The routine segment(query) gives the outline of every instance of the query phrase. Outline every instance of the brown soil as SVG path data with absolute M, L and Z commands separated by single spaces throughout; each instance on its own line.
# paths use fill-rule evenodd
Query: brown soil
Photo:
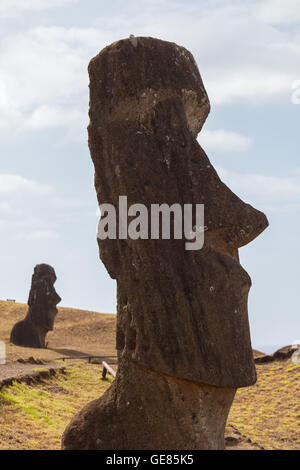
M 5 365 L 0 365 L 0 389 L 1 387 L 1 382 L 9 378 L 18 378 L 22 377 L 26 375 L 30 375 L 41 369 L 46 370 L 51 368 L 55 369 L 61 367 L 58 363 L 52 363 L 46 364 L 42 366 L 31 364 L 21 364 L 17 362 L 13 362 Z

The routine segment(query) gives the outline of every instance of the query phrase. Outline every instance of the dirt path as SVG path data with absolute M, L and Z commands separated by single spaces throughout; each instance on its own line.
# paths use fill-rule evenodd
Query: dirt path
M 48 372 L 51 370 L 62 369 L 61 364 L 52 363 L 42 364 L 33 364 L 27 363 L 23 364 L 18 362 L 14 362 L 3 365 L 0 365 L 0 389 L 5 385 L 9 384 L 13 380 L 20 380 L 23 378 L 27 378 L 36 376 L 39 372 L 43 371 Z

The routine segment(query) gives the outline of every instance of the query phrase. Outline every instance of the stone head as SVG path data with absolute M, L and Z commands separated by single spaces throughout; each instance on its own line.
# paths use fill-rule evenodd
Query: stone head
M 34 269 L 32 280 L 31 288 L 28 301 L 29 308 L 29 315 L 31 320 L 48 331 L 53 330 L 55 317 L 57 313 L 57 309 L 56 306 L 61 300 L 60 296 L 55 291 L 54 284 L 57 280 L 55 270 L 49 264 L 39 264 Z

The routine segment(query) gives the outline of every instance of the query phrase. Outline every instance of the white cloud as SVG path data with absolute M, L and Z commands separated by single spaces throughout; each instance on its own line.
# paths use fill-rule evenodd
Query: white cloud
M 38 11 L 49 8 L 62 6 L 68 3 L 74 3 L 78 0 L 1 0 L 0 7 L 0 18 L 3 18 L 16 16 L 26 11 Z
M 53 197 L 50 202 L 52 206 L 53 206 L 60 209 L 75 209 L 88 208 L 92 205 L 84 200 L 74 198 L 62 197 Z
M 82 138 L 86 133 L 86 126 L 88 122 L 88 79 L 87 66 L 89 61 L 110 39 L 100 31 L 95 29 L 87 29 L 50 27 L 48 28 L 37 28 L 33 30 L 8 37 L 3 41 L 0 50 L 0 130 L 39 130 L 51 127 L 61 127 L 68 130 L 68 138 Z
M 34 111 L 30 116 L 28 120 L 28 127 L 36 129 L 47 127 L 58 127 L 75 124 L 80 121 L 84 123 L 87 119 L 87 114 L 82 112 L 75 108 L 66 108 L 58 107 L 42 106 L 34 110 Z
M 0 202 L 0 212 L 1 216 L 3 214 L 7 214 L 11 213 L 12 207 L 11 203 L 6 201 L 7 202 Z
M 1 105 L 8 108 L 12 105 L 26 115 L 37 107 L 53 104 L 53 100 L 64 103 L 84 90 L 88 83 L 87 70 L 87 63 L 83 57 L 86 44 L 81 44 L 80 36 L 76 40 L 76 31 L 68 30 L 62 28 L 52 27 L 50 28 L 38 28 L 28 32 L 15 35 L 3 41 L 0 57 L 0 85 Z
M 282 210 L 299 209 L 300 195 L 300 175 L 290 176 L 283 176 L 283 177 L 250 173 L 239 173 L 219 167 L 215 167 L 218 173 L 223 182 L 227 184 L 236 194 L 247 202 L 257 204 L 261 207 L 273 211 Z
M 290 99 L 292 82 L 300 76 L 300 36 L 292 31 L 282 31 L 258 17 L 258 9 L 261 2 L 242 0 L 234 1 L 220 1 L 191 3 L 181 10 L 175 9 L 171 13 L 161 14 L 154 21 L 155 13 L 144 26 L 143 34 L 150 35 L 177 42 L 191 50 L 196 59 L 210 98 L 213 105 L 235 101 L 248 100 L 260 102 L 273 101 L 284 98 L 286 101 Z
M 0 174 L 0 232 L 5 232 L 13 239 L 33 240 L 44 239 L 53 239 L 56 237 L 55 232 L 52 227 L 52 223 L 48 216 L 47 206 L 49 203 L 49 196 L 53 197 L 54 191 L 52 185 L 39 183 L 33 180 L 25 178 L 23 176 L 11 174 Z
M 256 101 L 260 99 L 265 101 L 278 95 L 285 95 L 288 91 L 291 96 L 291 85 L 293 76 L 281 71 L 268 70 L 265 68 L 260 68 L 253 66 L 238 70 L 230 70 L 226 73 L 221 81 L 217 74 L 208 82 L 208 87 L 211 91 L 210 96 L 213 104 L 225 103 L 233 101 L 242 100 L 246 97 L 249 101 L 252 99 Z
M 16 235 L 16 239 L 21 240 L 35 241 L 42 240 L 55 240 L 59 238 L 59 236 L 57 232 L 52 230 L 36 230 L 32 231 L 24 232 L 26 231 L 20 232 Z
M 37 131 L 52 127 L 62 127 L 70 138 L 85 136 L 88 101 L 88 78 L 87 67 L 89 60 L 108 44 L 130 34 L 158 37 L 179 43 L 191 50 L 197 61 L 213 106 L 217 104 L 245 101 L 265 102 L 283 99 L 290 103 L 292 82 L 300 78 L 300 35 L 292 31 L 283 31 L 268 23 L 267 15 L 262 13 L 262 7 L 267 9 L 269 3 L 244 0 L 229 1 L 173 2 L 171 10 L 169 1 L 156 2 L 146 1 L 142 9 L 139 2 L 133 0 L 126 9 L 109 16 L 104 11 L 99 20 L 99 27 L 71 28 L 52 26 L 24 30 L 2 38 L 0 49 L 0 131 L 16 130 Z M 50 2 L 37 1 L 35 8 L 49 6 Z M 279 6 L 287 12 L 292 12 L 292 1 L 285 7 Z M 19 7 L 27 3 L 23 1 L 18 3 Z M 10 0 L 1 5 L 10 5 Z M 97 25 L 96 16 L 92 24 Z
M 300 21 L 300 0 L 268 0 L 260 3 L 259 5 L 257 14 L 258 18 L 262 20 L 270 23 L 277 24 L 292 23 Z
M 64 108 L 60 106 L 55 107 L 51 106 L 41 106 L 33 111 L 33 112 L 28 118 L 25 125 L 26 128 L 32 130 L 37 130 L 51 128 L 63 128 L 65 131 L 65 135 L 61 142 L 62 143 L 74 142 L 87 140 L 88 110 L 85 111 L 71 106 Z
M 203 129 L 198 137 L 198 141 L 205 150 L 213 150 L 226 152 L 227 151 L 237 151 L 242 152 L 247 150 L 252 143 L 252 139 L 234 132 L 221 129 L 215 130 L 209 130 Z
M 48 194 L 52 191 L 52 185 L 41 184 L 29 179 L 23 177 L 18 175 L 8 174 L 0 174 L 0 197 L 15 196 L 17 195 L 22 197 L 27 196 L 38 196 Z
M 74 216 L 78 219 L 85 215 L 88 215 L 93 203 L 77 197 L 65 196 L 60 196 L 55 187 L 50 184 L 43 184 L 19 175 L 9 174 L 0 174 L 0 233 L 4 233 L 12 239 L 17 240 L 31 241 L 38 240 L 56 240 L 59 236 L 61 224 L 65 224 L 70 222 L 74 223 Z

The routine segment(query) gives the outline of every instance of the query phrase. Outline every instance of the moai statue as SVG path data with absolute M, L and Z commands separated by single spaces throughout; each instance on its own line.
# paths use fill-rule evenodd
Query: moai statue
M 54 287 L 57 278 L 54 270 L 50 265 L 44 264 L 35 266 L 28 302 L 29 309 L 25 319 L 15 324 L 11 333 L 11 342 L 16 345 L 25 347 L 38 348 L 46 348 L 45 338 L 48 332 L 53 330 L 55 318 L 57 314 L 57 310 L 56 306 L 61 300 Z
M 95 169 L 95 183 L 99 204 L 108 203 L 117 208 L 119 196 L 127 195 L 129 205 L 143 203 L 151 214 L 151 204 L 204 204 L 205 211 L 204 244 L 201 250 L 186 250 L 186 239 L 120 239 L 118 228 L 116 239 L 99 240 L 100 256 L 112 278 L 117 280 L 117 349 L 120 355 L 117 376 L 112 385 L 102 397 L 86 406 L 70 423 L 63 436 L 63 449 L 156 449 L 223 449 L 225 424 L 237 388 L 255 384 L 256 378 L 248 322 L 247 301 L 251 280 L 239 263 L 238 249 L 258 236 L 268 225 L 265 215 L 242 201 L 222 182 L 196 139 L 210 110 L 209 101 L 193 56 L 185 48 L 157 39 L 140 37 L 119 41 L 105 48 L 90 62 L 90 109 L 89 146 Z

